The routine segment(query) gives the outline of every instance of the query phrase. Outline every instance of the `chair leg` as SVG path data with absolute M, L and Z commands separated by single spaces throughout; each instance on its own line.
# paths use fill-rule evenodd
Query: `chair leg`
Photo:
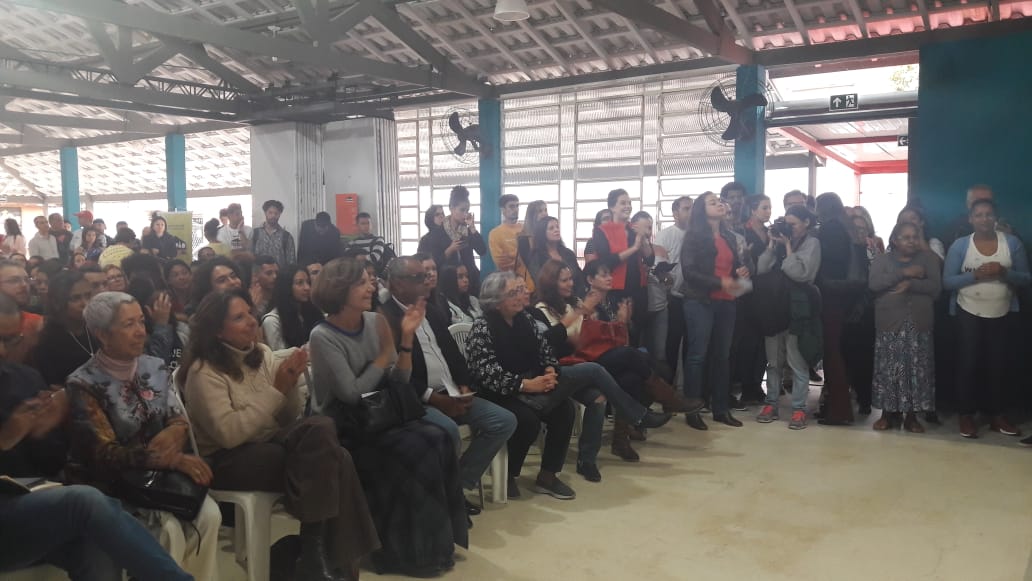
M 508 456 L 507 449 L 504 445 L 492 460 L 491 468 L 492 482 L 492 503 L 507 503 L 508 467 Z
M 247 553 L 245 549 L 248 545 L 247 526 L 249 515 L 247 509 L 239 503 L 233 503 L 235 516 L 233 534 L 233 545 L 235 556 L 237 563 L 246 568 Z
M 274 498 L 264 495 L 259 495 L 248 507 L 251 513 L 247 515 L 247 547 L 246 545 L 248 581 L 269 581 L 270 570 L 271 518 Z

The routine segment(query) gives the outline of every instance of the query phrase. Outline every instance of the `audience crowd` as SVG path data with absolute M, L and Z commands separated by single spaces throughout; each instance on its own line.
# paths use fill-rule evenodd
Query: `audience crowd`
M 103 220 L 86 211 L 75 214 L 84 227 L 72 233 L 59 213 L 34 218 L 35 233 L 28 241 L 15 220 L 6 220 L 0 260 L 0 476 L 64 484 L 27 493 L 0 492 L 0 573 L 45 563 L 67 570 L 74 579 L 215 579 L 218 528 L 233 519 L 207 495 L 193 517 L 131 502 L 123 491 L 133 473 L 175 474 L 202 489 L 277 492 L 301 529 L 287 566 L 298 580 L 357 580 L 361 567 L 419 577 L 437 576 L 455 567 L 454 546 L 466 546 L 479 506 L 469 500 L 496 454 L 507 449 L 507 498 L 521 497 L 520 479 L 530 447 L 540 441 L 541 459 L 531 490 L 567 501 L 577 494 L 561 477 L 574 434 L 578 433 L 575 471 L 590 483 L 603 480 L 598 461 L 607 414 L 614 419 L 610 452 L 628 463 L 641 459 L 632 446 L 681 413 L 690 428 L 709 430 L 705 419 L 738 429 L 750 407 L 761 425 L 779 421 L 782 394 L 791 412 L 787 427 L 844 426 L 879 408 L 873 429 L 920 433 L 938 418 L 940 404 L 957 413 L 960 436 L 977 439 L 981 423 L 1007 436 L 1022 436 L 1007 416 L 1016 406 L 1011 372 L 1017 312 L 1032 281 L 1023 243 L 999 223 L 991 189 L 977 185 L 968 190 L 966 219 L 957 219 L 951 241 L 928 237 L 921 207 L 906 206 L 886 240 L 878 237 L 867 209 L 846 207 L 837 194 L 784 194 L 785 215 L 772 220 L 772 200 L 733 181 L 719 191 L 672 201 L 674 224 L 654 234 L 654 220 L 621 189 L 611 192 L 580 258 L 543 201 L 528 203 L 522 224 L 517 196 L 500 197 L 501 223 L 484 237 L 478 230 L 466 187 L 453 188 L 448 205 L 428 208 L 418 255 L 396 257 L 392 245 L 374 232 L 370 214 L 357 214 L 357 236 L 343 236 L 324 211 L 302 224 L 297 239 L 279 224 L 283 203 L 265 201 L 263 224 L 248 226 L 238 203 L 204 225 L 205 244 L 191 263 L 182 259 L 185 245 L 156 214 L 141 239 L 122 222 L 110 238 Z M 372 410 L 383 400 L 404 411 L 398 422 L 372 429 Z M 498 270 L 482 277 L 476 257 L 489 253 Z M 813 383 L 822 386 L 813 410 L 808 396 Z M 458 427 L 471 429 L 465 443 Z

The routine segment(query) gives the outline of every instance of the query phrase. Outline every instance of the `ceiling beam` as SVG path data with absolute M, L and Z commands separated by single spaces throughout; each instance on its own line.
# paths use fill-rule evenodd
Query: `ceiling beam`
M 820 144 L 827 146 L 848 145 L 893 142 L 897 142 L 898 135 L 887 135 L 885 136 L 868 136 L 845 138 L 826 139 L 818 140 Z
M 26 132 L 19 134 L 0 134 L 0 144 L 8 144 L 43 147 L 56 148 L 64 146 L 69 140 L 44 137 L 40 137 Z
M 439 40 L 443 46 L 453 53 L 455 57 L 462 61 L 466 67 L 482 75 L 486 75 L 486 71 L 481 67 L 477 65 L 443 33 L 435 28 L 428 20 L 421 15 L 416 7 L 404 4 L 400 4 L 395 7 L 401 14 L 402 7 L 405 9 L 404 16 L 416 22 L 429 35 Z
M 817 155 L 835 160 L 858 173 L 858 169 L 855 163 L 820 143 L 810 135 L 799 129 L 794 127 L 782 127 L 777 130 L 787 137 L 791 139 L 809 151 Z
M 123 134 L 113 134 L 66 141 L 62 146 L 87 147 L 147 139 L 151 139 L 155 137 Z M 177 126 L 168 133 L 190 134 L 221 130 L 233 127 L 239 127 L 240 125 L 221 122 L 204 121 Z M 5 148 L 0 149 L 0 158 L 55 150 L 57 147 L 25 146 L 21 147 Z
M 642 0 L 592 0 L 595 4 L 605 7 L 629 20 L 671 36 L 714 56 L 736 64 L 751 64 L 753 60 L 753 52 L 737 44 L 733 35 L 728 31 L 719 35 L 710 32 L 649 3 Z
M 855 23 L 858 25 L 863 38 L 869 38 L 869 35 L 862 9 L 859 4 L 859 0 L 846 0 L 853 14 Z
M 32 8 L 76 16 L 88 20 L 110 23 L 135 29 L 185 40 L 236 49 L 253 54 L 310 64 L 345 73 L 354 73 L 409 84 L 454 90 L 476 96 L 484 94 L 484 87 L 478 84 L 474 87 L 468 86 L 459 79 L 445 79 L 424 67 L 411 67 L 369 59 L 326 47 L 317 47 L 234 28 L 201 21 L 193 18 L 163 13 L 144 7 L 123 4 L 112 0 L 10 0 L 10 2 Z
M 548 40 L 543 37 L 533 26 L 529 25 L 524 21 L 520 20 L 516 24 L 549 55 L 563 71 L 570 75 L 575 75 L 577 72 L 570 64 L 568 60 L 555 49 Z
M 919 10 L 922 18 L 922 22 L 925 30 L 930 30 L 931 26 L 929 12 L 926 1 L 924 0 L 915 0 Z
M 31 192 L 39 197 L 44 203 L 47 199 L 47 194 L 41 191 L 39 187 L 34 183 L 23 177 L 20 172 L 7 164 L 4 160 L 0 159 L 0 168 L 15 180 Z M 3 150 L 0 150 L 0 156 L 3 156 Z
M 411 27 L 402 20 L 395 8 L 385 6 L 378 0 L 360 0 L 368 9 L 372 17 L 418 55 L 432 65 L 439 74 L 445 79 L 468 86 L 484 86 L 477 79 L 468 75 L 452 63 L 450 59 L 439 52 L 430 43 Z
M 745 44 L 750 50 L 754 47 L 752 37 L 752 33 L 746 24 L 743 17 L 736 8 L 737 1 L 733 0 L 720 0 L 728 16 L 734 24 L 737 31 L 737 36 L 743 40 Z
M 32 125 L 79 129 L 107 131 L 124 131 L 127 127 L 127 122 L 119 120 L 96 119 L 85 117 L 52 115 L 48 114 L 27 113 L 12 111 L 0 110 L 0 123 L 7 125 Z
M 23 99 L 107 108 L 122 111 L 135 111 L 182 117 L 188 117 L 213 120 L 230 123 L 235 119 L 231 115 L 203 110 L 193 110 L 149 104 L 145 102 L 136 102 L 121 100 L 87 97 L 78 95 L 47 92 L 30 89 L 0 86 L 0 95 Z
M 533 80 L 533 76 L 528 71 L 525 63 L 520 60 L 511 52 L 507 46 L 490 31 L 473 15 L 469 11 L 461 1 L 448 6 L 464 18 L 466 23 L 471 26 L 481 34 L 487 41 L 495 46 L 505 58 L 518 68 L 520 72 L 528 78 Z
M 132 54 L 123 50 L 122 42 L 116 47 L 102 22 L 87 21 L 87 28 L 98 47 L 113 75 L 121 82 L 125 82 L 132 74 Z
M 228 85 L 250 93 L 257 93 L 261 90 L 258 86 L 220 62 L 216 61 L 207 51 L 203 45 L 188 42 L 175 38 L 162 35 L 156 35 L 162 40 L 163 44 L 169 47 L 177 53 L 181 54 L 215 75 Z
M 141 88 L 97 83 L 35 72 L 9 69 L 0 69 L 0 83 L 30 89 L 77 95 L 90 98 L 105 99 L 154 104 L 179 109 L 198 109 L 232 114 L 236 109 L 235 103 L 231 102 L 174 93 L 162 93 Z
M 696 6 L 710 30 L 713 34 L 720 35 L 728 31 L 720 11 L 713 2 L 712 0 L 693 0 Z
M 785 6 L 789 13 L 794 25 L 799 32 L 804 45 L 811 45 L 811 40 L 803 19 L 794 1 L 795 0 L 785 0 Z
M 601 59 L 606 62 L 607 67 L 611 69 L 615 69 L 615 62 L 602 47 L 575 12 L 575 8 L 570 4 L 568 0 L 554 0 L 556 8 L 575 30 Z
M 132 74 L 124 81 L 128 84 L 134 85 L 144 77 L 149 75 L 153 70 L 162 65 L 178 53 L 166 44 L 163 43 L 140 58 L 132 67 Z
M 578 76 L 500 85 L 495 87 L 499 95 L 513 95 L 530 94 L 545 91 L 549 92 L 570 87 L 586 88 L 590 85 L 608 83 L 615 81 L 665 75 L 681 75 L 688 73 L 695 75 L 722 74 L 734 71 L 734 66 L 714 57 L 701 58 L 641 67 L 630 67 L 623 69 L 576 75 Z

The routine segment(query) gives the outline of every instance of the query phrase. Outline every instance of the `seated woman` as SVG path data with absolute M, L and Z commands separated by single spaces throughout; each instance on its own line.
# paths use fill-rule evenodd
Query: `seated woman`
M 457 266 L 445 266 L 440 273 L 440 290 L 448 304 L 451 323 L 472 323 L 483 315 L 478 298 L 470 295 L 468 269 L 463 265 Z
M 107 265 L 109 266 L 102 268 L 105 275 L 105 290 L 113 292 L 125 292 L 127 286 L 127 282 L 124 273 L 120 267 L 115 265 Z
M 73 460 L 85 467 L 84 480 L 106 491 L 122 470 L 136 468 L 172 470 L 182 472 L 200 485 L 210 485 L 212 474 L 207 464 L 197 455 L 186 451 L 190 426 L 171 389 L 167 366 L 159 358 L 143 355 L 146 336 L 143 313 L 139 304 L 127 293 L 104 292 L 91 299 L 84 312 L 87 326 L 98 340 L 99 348 L 92 358 L 68 377 L 67 388 L 74 412 Z M 186 570 L 198 579 L 217 579 L 216 550 L 221 519 L 216 503 L 206 497 L 199 514 L 192 523 L 176 523 L 185 541 L 185 554 L 171 556 Z M 170 514 L 154 510 L 136 509 L 150 529 L 157 529 L 174 519 Z
M 312 287 L 309 274 L 304 268 L 297 265 L 289 265 L 278 274 L 270 304 L 271 310 L 260 320 L 266 344 L 274 351 L 293 347 L 300 347 L 307 344 L 312 330 L 323 318 L 322 312 L 311 302 L 311 291 Z
M 942 289 L 939 258 L 930 249 L 926 249 L 921 228 L 911 222 L 901 222 L 894 227 L 889 240 L 889 252 L 874 258 L 869 276 L 869 287 L 875 294 L 875 319 L 876 331 L 873 405 L 883 410 L 882 417 L 873 424 L 874 430 L 884 430 L 902 425 L 908 432 L 921 433 L 925 430 L 916 417 L 916 412 L 931 412 L 935 410 L 935 384 L 933 342 L 934 304 Z
M 454 567 L 454 545 L 468 546 L 467 518 L 454 443 L 444 429 L 423 420 L 414 420 L 374 435 L 344 442 L 353 456 L 383 548 L 373 553 L 373 563 L 379 571 L 397 571 L 414 576 L 436 575 Z M 321 413 L 339 421 L 348 407 L 359 405 L 363 394 L 378 390 L 386 381 L 408 382 L 411 370 L 411 350 L 416 329 L 420 326 L 425 308 L 422 304 L 410 307 L 401 323 L 401 354 L 396 353 L 388 325 L 382 315 L 369 311 L 374 287 L 361 262 L 348 259 L 335 259 L 326 264 L 317 281 L 313 294 L 314 304 L 328 315 L 312 332 L 309 343 L 314 386 L 313 406 Z
M 568 397 L 583 386 L 578 379 L 563 373 L 549 343 L 531 315 L 526 311 L 528 296 L 523 281 L 511 272 L 496 272 L 489 275 L 482 284 L 480 297 L 485 316 L 474 323 L 467 341 L 467 356 L 471 378 L 479 396 L 499 405 L 513 413 L 517 420 L 517 428 L 508 441 L 509 465 L 508 498 L 519 498 L 518 478 L 531 445 L 537 440 L 543 422 L 547 427 L 544 448 L 534 490 L 564 500 L 575 499 L 575 492 L 557 477 L 565 462 L 575 418 L 573 404 Z M 543 394 L 560 389 L 567 397 L 545 398 Z
M 194 578 L 182 571 L 146 529 L 121 507 L 120 503 L 91 486 L 73 485 L 34 491 L 30 494 L 0 494 L 0 578 L 4 573 L 44 563 L 66 570 L 71 578 L 93 581 L 121 581 L 123 568 L 131 577 L 161 581 L 186 581 Z M 47 478 L 55 482 L 66 460 L 67 438 L 62 428 L 68 417 L 68 400 L 63 390 L 50 390 L 40 375 L 30 368 L 8 362 L 4 350 L 0 347 L 0 474 L 18 478 Z M 0 293 L 0 338 L 6 341 L 19 335 L 20 315 L 17 303 Z
M 211 292 L 233 290 L 243 288 L 243 279 L 240 268 L 237 263 L 223 256 L 218 256 L 197 266 L 193 274 L 192 281 L 191 299 L 185 310 L 188 315 L 192 313 L 203 299 Z
M 67 376 L 89 360 L 100 345 L 87 329 L 83 313 L 91 295 L 91 284 L 82 273 L 75 271 L 65 271 L 57 274 L 51 282 L 45 314 L 44 325 L 39 342 L 30 358 L 31 364 L 39 370 L 47 385 L 64 385 Z
M 333 567 L 349 572 L 343 579 L 358 579 L 358 560 L 380 546 L 351 457 L 338 441 L 334 424 L 328 417 L 319 416 L 297 419 L 305 406 L 297 382 L 307 363 L 307 353 L 299 348 L 275 353 L 257 340 L 257 322 L 252 315 L 250 295 L 239 290 L 209 294 L 201 303 L 191 322 L 194 339 L 175 380 L 183 387 L 187 408 L 193 421 L 200 454 L 207 458 L 213 471 L 212 486 L 220 490 L 256 490 L 286 494 L 288 511 L 301 521 L 302 552 L 296 575 L 299 579 L 337 580 Z
M 574 398 L 586 407 L 578 448 L 577 472 L 583 475 L 587 480 L 596 482 L 602 480 L 597 468 L 597 455 L 600 448 L 605 407 L 594 400 L 592 394 L 600 393 L 613 404 L 618 428 L 614 432 L 614 442 L 617 440 L 616 431 L 626 432 L 632 424 L 639 429 L 660 427 L 670 419 L 671 415 L 652 412 L 618 384 L 607 370 L 597 363 L 585 361 L 561 367 L 561 374 L 566 375 L 586 373 L 589 387 L 574 394 Z M 585 315 L 593 312 L 593 302 L 582 306 L 573 296 L 573 274 L 565 264 L 556 260 L 550 260 L 538 271 L 537 303 L 532 315 L 550 326 L 545 335 L 557 356 L 561 358 L 571 356 L 580 345 L 580 330 Z M 637 456 L 616 454 L 629 461 L 637 461 Z M 618 448 L 614 443 L 614 453 Z
M 190 300 L 190 294 L 192 286 L 192 272 L 190 266 L 180 259 L 172 259 L 164 263 L 163 272 L 172 303 L 173 313 L 179 321 L 186 322 L 185 309 Z

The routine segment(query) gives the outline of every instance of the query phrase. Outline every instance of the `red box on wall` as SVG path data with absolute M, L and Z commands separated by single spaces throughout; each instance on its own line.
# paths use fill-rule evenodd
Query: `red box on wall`
M 337 194 L 335 199 L 336 211 L 336 224 L 342 235 L 353 235 L 357 233 L 356 219 L 359 212 L 359 202 L 358 195 L 354 193 L 349 193 L 345 194 Z

